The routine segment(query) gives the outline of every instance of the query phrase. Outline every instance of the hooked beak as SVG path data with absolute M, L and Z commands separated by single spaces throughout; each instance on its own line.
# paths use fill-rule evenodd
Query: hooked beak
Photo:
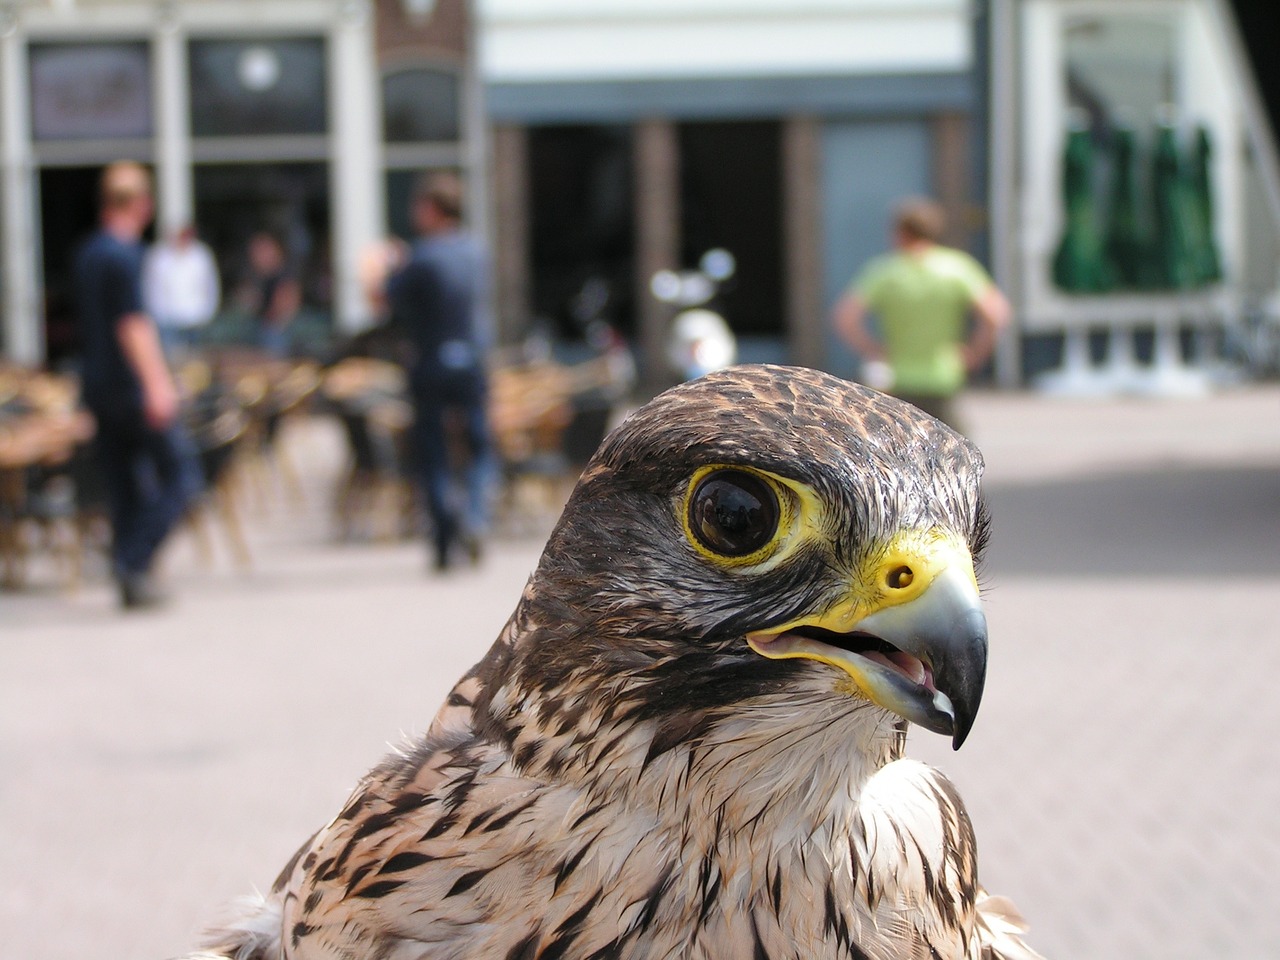
M 861 693 L 874 703 L 933 732 L 951 736 L 955 750 L 962 745 L 975 719 L 984 687 L 987 653 L 987 630 L 969 550 L 954 535 L 936 530 L 902 534 L 871 565 L 870 577 L 855 578 L 859 583 L 871 585 L 868 596 L 851 596 L 822 613 L 775 628 L 746 635 L 752 650 L 772 659 L 805 658 L 832 665 L 846 672 Z

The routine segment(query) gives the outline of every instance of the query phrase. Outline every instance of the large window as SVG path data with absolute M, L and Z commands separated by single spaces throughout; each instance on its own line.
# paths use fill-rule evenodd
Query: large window
M 193 136 L 241 136 L 323 134 L 327 129 L 324 42 L 318 38 L 255 39 L 194 39 L 189 46 L 191 119 Z
M 414 169 L 390 169 L 385 174 L 385 194 L 387 202 L 388 229 L 393 234 L 405 240 L 413 240 L 415 233 L 412 217 L 412 201 L 413 189 L 419 178 L 427 172 Z
M 33 138 L 37 141 L 149 138 L 152 134 L 152 108 L 149 49 L 145 42 L 119 42 L 115 43 L 33 43 L 29 49 Z
M 456 141 L 460 138 L 460 86 L 457 74 L 452 70 L 429 68 L 410 68 L 390 72 L 383 77 L 384 140 L 389 143 L 406 143 Z
M 458 69 L 449 64 L 415 64 L 396 67 L 385 71 L 381 82 L 383 150 L 385 170 L 384 183 L 389 226 L 392 232 L 406 238 L 413 236 L 410 210 L 410 200 L 414 183 L 425 171 L 436 170 L 464 171 L 465 163 L 462 148 L 462 80 Z
M 261 307 L 251 254 L 255 237 L 265 235 L 278 245 L 285 273 L 297 281 L 302 306 L 291 334 L 296 346 L 321 336 L 328 326 L 332 295 L 332 266 L 330 260 L 330 210 L 327 166 L 322 163 L 232 163 L 198 165 L 195 170 L 196 221 L 201 234 L 214 250 L 222 276 L 225 307 L 214 338 L 252 340 L 256 313 Z
M 28 47 L 31 131 L 37 170 L 35 197 L 39 220 L 38 271 L 43 309 L 46 359 L 58 365 L 78 351 L 71 270 L 72 257 L 81 241 L 94 229 L 97 221 L 97 185 L 102 165 L 124 157 L 149 162 L 154 154 L 154 99 L 151 48 L 146 40 L 122 38 L 110 41 L 32 42 Z
M 1100 15 L 1069 17 L 1065 23 L 1065 71 L 1069 104 L 1098 132 L 1120 127 L 1144 130 L 1153 125 L 1177 102 L 1175 30 L 1172 20 L 1153 17 Z
M 320 37 L 200 37 L 189 40 L 188 51 L 196 226 L 215 252 L 224 277 L 224 310 L 213 333 L 216 339 L 253 339 L 261 310 L 262 273 L 282 272 L 295 284 L 301 307 L 289 328 L 293 347 L 300 348 L 324 335 L 329 323 L 332 304 L 332 266 L 330 260 L 329 131 L 325 40 Z M 281 263 L 269 268 L 249 262 L 266 244 Z

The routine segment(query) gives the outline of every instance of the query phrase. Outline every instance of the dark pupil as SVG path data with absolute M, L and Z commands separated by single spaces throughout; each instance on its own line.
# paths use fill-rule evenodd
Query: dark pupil
M 691 511 L 692 528 L 704 546 L 726 556 L 741 556 L 758 550 L 772 538 L 778 521 L 777 501 L 772 491 L 765 482 L 750 474 L 738 471 L 722 471 L 706 478 L 699 484 L 692 498 Z

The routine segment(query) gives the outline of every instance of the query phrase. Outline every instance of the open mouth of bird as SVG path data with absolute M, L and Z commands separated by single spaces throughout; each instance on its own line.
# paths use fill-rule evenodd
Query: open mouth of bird
M 748 635 L 748 643 L 758 654 L 773 659 L 803 658 L 820 662 L 843 671 L 870 700 L 929 730 L 944 734 L 953 733 L 955 712 L 949 697 L 937 688 L 931 664 L 871 633 L 860 631 L 842 633 L 811 625 L 797 625 L 778 633 L 760 632 Z
M 815 626 L 798 626 L 768 642 L 770 649 L 779 652 L 792 644 L 812 650 L 812 644 L 829 647 L 860 658 L 899 675 L 903 680 L 926 689 L 931 693 L 937 693 L 931 666 L 919 658 L 874 635 L 864 632 L 839 633 Z
M 841 671 L 849 680 L 835 683 L 834 691 L 859 694 L 877 705 L 931 731 L 950 735 L 957 748 L 968 734 L 980 700 L 985 676 L 987 641 L 986 623 L 970 565 L 953 565 L 936 570 L 915 594 L 867 605 L 849 598 L 813 615 L 747 634 L 745 638 L 753 652 L 770 659 L 809 659 Z

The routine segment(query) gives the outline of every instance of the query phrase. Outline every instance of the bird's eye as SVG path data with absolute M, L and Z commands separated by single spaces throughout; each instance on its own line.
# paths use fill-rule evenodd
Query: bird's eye
M 743 557 L 758 551 L 770 542 L 778 529 L 780 514 L 778 498 L 769 484 L 763 478 L 742 470 L 724 469 L 707 474 L 695 487 L 689 499 L 688 529 L 703 547 L 724 557 Z

